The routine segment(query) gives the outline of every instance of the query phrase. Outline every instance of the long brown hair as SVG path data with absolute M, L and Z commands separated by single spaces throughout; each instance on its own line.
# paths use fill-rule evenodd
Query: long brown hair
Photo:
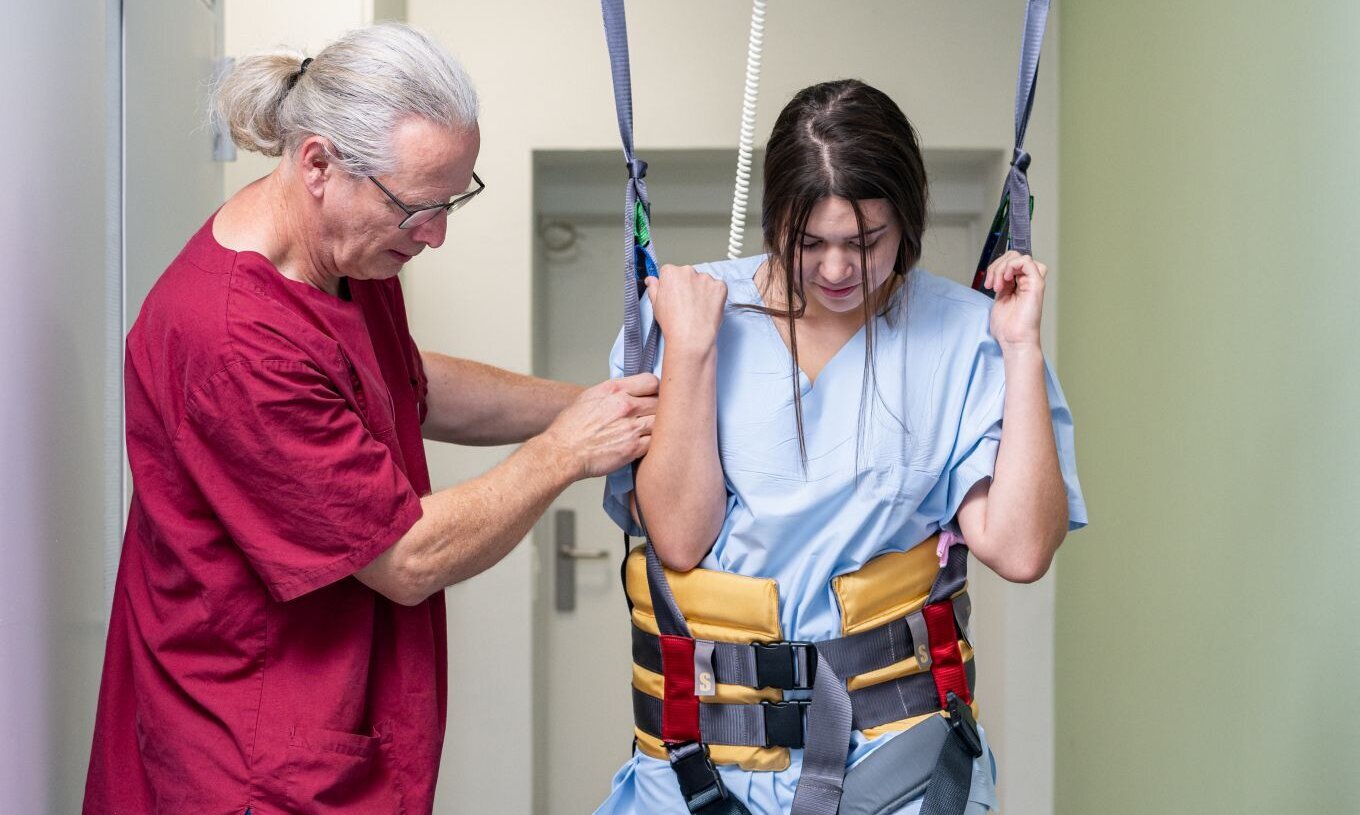
M 861 429 L 874 379 L 874 318 L 904 309 L 906 276 L 920 259 L 926 222 L 928 190 L 924 165 L 915 130 L 900 108 L 883 92 L 859 80 L 845 79 L 813 85 L 798 92 L 781 112 L 772 129 L 765 154 L 762 227 L 765 246 L 771 257 L 770 283 L 779 275 L 784 287 L 786 308 L 754 307 L 786 322 L 791 356 L 791 375 L 801 458 L 806 466 L 807 454 L 803 426 L 796 324 L 806 311 L 806 298 L 802 283 L 802 236 L 814 207 L 825 198 L 838 197 L 851 202 L 859 231 L 865 331 L 865 369 L 861 397 Z M 901 235 L 892 276 L 879 290 L 889 296 L 875 298 L 869 288 L 865 226 L 860 201 L 885 199 Z

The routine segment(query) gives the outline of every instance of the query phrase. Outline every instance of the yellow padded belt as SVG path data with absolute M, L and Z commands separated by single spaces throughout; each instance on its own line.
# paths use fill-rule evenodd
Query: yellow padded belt
M 778 613 L 777 581 L 712 570 L 697 569 L 682 573 L 666 569 L 666 577 L 693 636 L 702 639 L 730 642 L 776 642 L 782 639 Z M 625 587 L 633 607 L 632 622 L 647 633 L 659 635 L 647 582 L 645 554 L 640 547 L 631 551 L 626 562 Z M 788 768 L 790 761 L 788 748 L 763 748 L 723 745 L 709 745 L 710 756 L 716 764 L 736 764 L 747 771 L 778 771 Z M 719 683 L 715 695 L 707 702 L 735 704 L 782 700 L 779 689 L 756 689 Z M 633 669 L 633 687 L 658 699 L 664 698 L 664 677 L 634 664 Z M 640 750 L 651 757 L 666 760 L 667 754 L 660 739 L 635 728 L 635 737 Z
M 779 617 L 777 582 L 772 579 L 750 577 L 716 570 L 696 569 L 683 573 L 665 569 L 665 574 L 677 603 L 682 610 L 692 635 L 701 639 L 732 642 L 776 642 L 782 639 Z M 647 582 L 645 554 L 640 546 L 629 553 L 626 564 L 625 587 L 633 608 L 633 621 L 641 629 L 655 635 L 659 634 Z
M 696 569 L 682 573 L 666 569 L 667 581 L 694 637 L 725 642 L 774 642 L 782 640 L 777 583 L 773 579 L 755 578 L 716 570 Z M 939 569 L 935 536 L 909 550 L 877 556 L 858 571 L 833 578 L 833 588 L 842 609 L 842 635 L 857 634 L 918 611 L 924 606 Z M 633 606 L 632 619 L 636 626 L 652 635 L 659 635 L 648 587 L 644 552 L 640 546 L 629 553 L 625 568 L 625 587 Z M 789 749 L 709 745 L 711 759 L 717 764 L 734 764 L 751 771 L 779 771 L 789 767 Z M 743 704 L 782 700 L 781 691 L 720 684 L 710 703 Z M 854 690 L 923 671 L 915 657 L 848 679 L 848 689 Z M 664 677 L 634 664 L 633 687 L 659 700 L 664 697 Z M 939 712 L 892 722 L 862 731 L 867 738 L 909 729 Z M 638 750 L 656 759 L 668 759 L 662 740 L 635 728 Z M 973 660 L 973 650 L 966 641 L 959 640 L 963 662 Z M 976 699 L 972 706 L 976 716 Z

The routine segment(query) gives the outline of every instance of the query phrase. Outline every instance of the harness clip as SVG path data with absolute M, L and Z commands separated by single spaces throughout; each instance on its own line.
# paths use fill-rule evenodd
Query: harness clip
M 754 650 L 757 687 L 787 690 L 804 690 L 812 688 L 815 679 L 817 659 L 815 645 L 809 642 L 787 641 L 771 643 L 751 643 Z
M 778 747 L 801 748 L 805 747 L 805 715 L 811 704 L 811 700 L 791 700 L 778 702 L 764 701 L 761 704 L 764 716 L 765 734 L 765 747 Z
M 976 722 L 969 705 L 961 700 L 953 691 L 947 693 L 947 708 L 949 716 L 949 722 L 952 732 L 960 741 L 965 750 L 974 758 L 980 757 L 983 752 L 982 742 Z
M 727 794 L 718 771 L 710 759 L 706 746 L 697 742 L 688 742 L 668 747 L 668 755 L 671 766 L 676 775 L 681 791 L 689 812 L 696 813 L 715 801 L 726 798 Z

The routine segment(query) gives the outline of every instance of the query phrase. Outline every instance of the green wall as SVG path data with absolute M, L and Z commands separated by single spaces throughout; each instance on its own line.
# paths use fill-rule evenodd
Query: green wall
M 1079 461 L 1093 526 L 1070 539 L 1058 561 L 1057 692 L 1057 812 L 1061 815 L 1145 813 L 1360 813 L 1360 420 L 1360 1 L 1298 2 L 1066 0 L 1061 5 L 1061 259 L 1060 372 L 1076 418 Z

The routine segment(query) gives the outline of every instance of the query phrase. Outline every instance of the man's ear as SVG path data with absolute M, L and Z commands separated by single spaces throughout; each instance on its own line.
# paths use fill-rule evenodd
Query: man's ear
M 299 147 L 295 154 L 295 170 L 309 192 L 317 199 L 322 198 L 327 183 L 337 178 L 343 169 L 336 163 L 331 144 L 328 139 L 314 135 L 306 139 Z

